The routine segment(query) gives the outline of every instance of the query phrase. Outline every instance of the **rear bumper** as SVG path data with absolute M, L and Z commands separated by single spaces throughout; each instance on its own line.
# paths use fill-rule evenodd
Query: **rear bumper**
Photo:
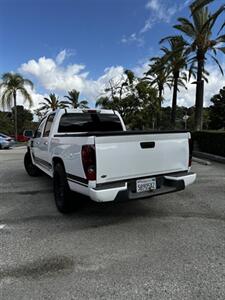
M 91 188 L 89 191 L 89 195 L 91 199 L 97 202 L 108 202 L 112 201 L 119 202 L 142 199 L 148 198 L 160 195 L 180 191 L 185 189 L 185 187 L 193 183 L 196 179 L 196 174 L 192 173 L 182 172 L 183 173 L 178 173 L 162 176 L 157 176 L 157 188 L 155 191 L 149 192 L 140 193 L 136 193 L 136 180 L 132 180 L 128 182 L 124 182 L 122 186 L 116 187 L 100 188 L 95 188 L 97 189 Z

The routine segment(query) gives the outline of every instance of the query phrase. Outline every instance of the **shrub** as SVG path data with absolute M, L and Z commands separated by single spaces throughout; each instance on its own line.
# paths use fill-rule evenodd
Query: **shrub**
M 193 140 L 198 146 L 200 151 L 216 155 L 225 157 L 225 132 L 219 131 L 203 131 L 199 132 L 193 132 L 192 135 Z

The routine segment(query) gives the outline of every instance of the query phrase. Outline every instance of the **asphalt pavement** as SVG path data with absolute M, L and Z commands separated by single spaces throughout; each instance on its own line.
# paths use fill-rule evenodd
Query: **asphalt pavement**
M 181 192 L 139 201 L 116 204 L 97 204 L 86 200 L 81 209 L 69 216 L 64 216 L 56 211 L 52 190 L 52 180 L 45 176 L 31 178 L 26 173 L 23 166 L 24 147 L 10 150 L 0 150 L 0 299 L 55 299 L 194 299 L 225 299 L 225 165 L 213 162 L 209 165 L 194 163 L 193 169 L 198 175 L 196 183 L 185 190 Z

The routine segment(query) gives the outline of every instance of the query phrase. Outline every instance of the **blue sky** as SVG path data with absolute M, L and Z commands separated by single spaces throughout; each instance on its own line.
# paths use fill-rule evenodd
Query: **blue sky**
M 110 78 L 120 76 L 124 68 L 134 69 L 139 75 L 146 67 L 149 57 L 160 54 L 158 42 L 162 37 L 175 33 L 172 27 L 178 16 L 188 16 L 188 5 L 192 1 L 172 0 L 0 0 L 0 72 L 13 71 L 19 71 L 35 82 L 34 96 L 36 105 L 43 95 L 53 91 L 63 96 L 68 89 L 76 88 L 81 90 L 82 95 L 92 102 L 98 96 L 99 91 Z M 214 7 L 218 7 L 224 1 L 216 0 Z

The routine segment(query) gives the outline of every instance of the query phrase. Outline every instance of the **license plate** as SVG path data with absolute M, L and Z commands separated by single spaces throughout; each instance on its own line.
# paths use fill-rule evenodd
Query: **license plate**
M 156 178 L 147 178 L 149 179 L 137 180 L 136 183 L 136 189 L 137 193 L 148 192 L 148 191 L 152 191 L 156 190 Z

